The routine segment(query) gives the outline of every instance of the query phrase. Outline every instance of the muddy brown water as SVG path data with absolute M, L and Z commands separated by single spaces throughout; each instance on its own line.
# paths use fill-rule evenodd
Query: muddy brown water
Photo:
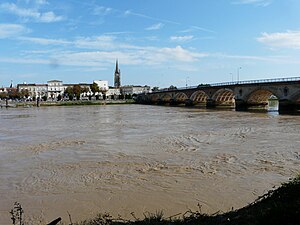
M 68 211 L 71 215 L 73 222 L 93 217 L 99 212 L 109 212 L 116 217 L 120 215 L 125 218 L 132 219 L 131 212 L 135 212 L 136 217 L 142 217 L 142 213 L 163 210 L 166 216 L 197 209 L 200 203 L 203 212 L 212 213 L 242 207 L 274 187 L 296 175 L 300 169 L 300 116 L 284 116 L 273 113 L 257 113 L 226 111 L 209 111 L 201 109 L 135 105 L 115 105 L 109 106 L 60 107 L 0 109 L 0 225 L 11 224 L 9 212 L 16 200 L 24 207 L 26 220 L 35 224 L 43 224 L 60 216 L 68 223 Z

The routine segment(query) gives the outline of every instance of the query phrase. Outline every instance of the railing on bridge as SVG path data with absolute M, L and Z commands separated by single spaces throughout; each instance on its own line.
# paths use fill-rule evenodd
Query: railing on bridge
M 300 81 L 300 77 L 292 77 L 288 78 L 277 78 L 269 79 L 251 80 L 244 81 L 228 82 L 218 83 L 210 84 L 210 86 L 223 86 L 230 85 L 247 84 L 265 83 L 274 83 L 283 82 L 296 81 Z
M 216 83 L 200 85 L 196 86 L 181 87 L 174 89 L 165 88 L 153 92 L 162 92 L 176 90 L 193 89 L 205 87 L 209 87 L 224 86 L 228 86 L 244 84 L 250 84 L 269 83 L 274 83 L 283 82 L 296 81 L 300 81 L 300 77 L 292 77 L 288 78 L 279 78 L 269 79 L 251 80 L 242 81 L 226 82 Z

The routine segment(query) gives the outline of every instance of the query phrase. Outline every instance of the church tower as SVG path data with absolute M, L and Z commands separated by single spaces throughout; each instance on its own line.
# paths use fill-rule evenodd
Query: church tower
M 121 85 L 120 75 L 121 75 L 120 69 L 118 67 L 118 60 L 116 60 L 116 66 L 114 76 L 114 86 L 115 88 L 119 88 Z

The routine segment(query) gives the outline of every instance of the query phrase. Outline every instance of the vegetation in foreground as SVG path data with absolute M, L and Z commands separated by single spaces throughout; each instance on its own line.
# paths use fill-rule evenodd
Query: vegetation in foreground
M 200 225 L 300 225 L 300 174 L 298 177 L 283 185 L 277 189 L 269 191 L 268 193 L 260 197 L 254 202 L 243 208 L 225 213 L 221 214 L 218 213 L 211 215 L 206 214 L 201 212 L 201 207 L 199 204 L 199 211 L 194 212 L 190 211 L 182 214 L 171 217 L 165 218 L 162 212 L 157 212 L 153 214 L 145 214 L 143 219 L 141 220 L 137 218 L 133 221 L 126 221 L 119 218 L 114 219 L 108 214 L 102 214 L 91 220 L 78 223 L 74 225 L 151 225 L 191 225 L 195 224 Z
M 140 219 L 135 217 L 134 213 L 132 213 L 134 220 L 125 220 L 121 218 L 114 218 L 108 214 L 99 214 L 96 218 L 76 223 L 72 223 L 71 217 L 69 214 L 70 225 L 195 225 L 264 225 L 300 225 L 300 174 L 299 176 L 287 183 L 285 183 L 280 187 L 265 194 L 252 203 L 243 208 L 225 213 L 217 213 L 210 215 L 201 212 L 201 207 L 199 204 L 199 210 L 194 212 L 192 211 L 188 211 L 182 214 L 178 214 L 170 217 L 164 217 L 162 210 L 153 214 L 149 213 L 144 214 L 144 218 Z M 59 224 L 60 218 L 59 218 L 48 224 L 51 225 Z M 20 212 L 16 215 L 18 220 L 20 217 Z M 16 217 L 12 224 L 16 225 Z M 20 211 L 17 204 L 16 208 Z M 23 212 L 21 208 L 21 217 Z M 23 225 L 25 223 L 19 223 Z M 11 213 L 13 216 L 13 211 Z

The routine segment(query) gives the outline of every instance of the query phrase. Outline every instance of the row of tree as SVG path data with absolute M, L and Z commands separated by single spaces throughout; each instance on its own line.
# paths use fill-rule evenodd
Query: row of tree
M 29 97 L 29 93 L 28 90 L 23 90 L 20 92 L 16 89 L 9 89 L 8 92 L 4 92 L 0 93 L 0 99 L 7 99 L 5 98 L 12 99 L 18 99 L 27 98 Z
M 86 87 L 82 87 L 78 84 L 74 85 L 75 86 L 70 86 L 65 90 L 64 95 L 65 96 L 59 95 L 58 95 L 57 99 L 58 101 L 62 100 L 63 97 L 69 98 L 69 100 L 73 100 L 74 98 L 78 100 L 80 100 L 82 92 L 83 93 L 88 93 L 90 90 L 93 94 L 88 96 L 90 100 L 93 96 L 98 100 L 100 96 L 95 94 L 102 92 L 103 96 L 103 99 L 106 99 L 106 91 L 100 90 L 99 86 L 95 83 L 94 83 L 90 85 L 90 88 Z M 19 92 L 17 89 L 9 89 L 7 93 L 0 93 L 0 99 L 14 99 L 12 100 L 21 99 L 27 99 L 31 96 L 28 90 L 23 90 Z M 124 95 L 122 94 L 118 96 L 111 96 L 111 99 L 132 99 L 133 96 L 128 94 L 129 95 Z M 44 96 L 43 95 L 42 100 L 46 101 L 48 96 Z M 37 97 L 32 97 L 31 101 L 32 100 L 35 101 Z

